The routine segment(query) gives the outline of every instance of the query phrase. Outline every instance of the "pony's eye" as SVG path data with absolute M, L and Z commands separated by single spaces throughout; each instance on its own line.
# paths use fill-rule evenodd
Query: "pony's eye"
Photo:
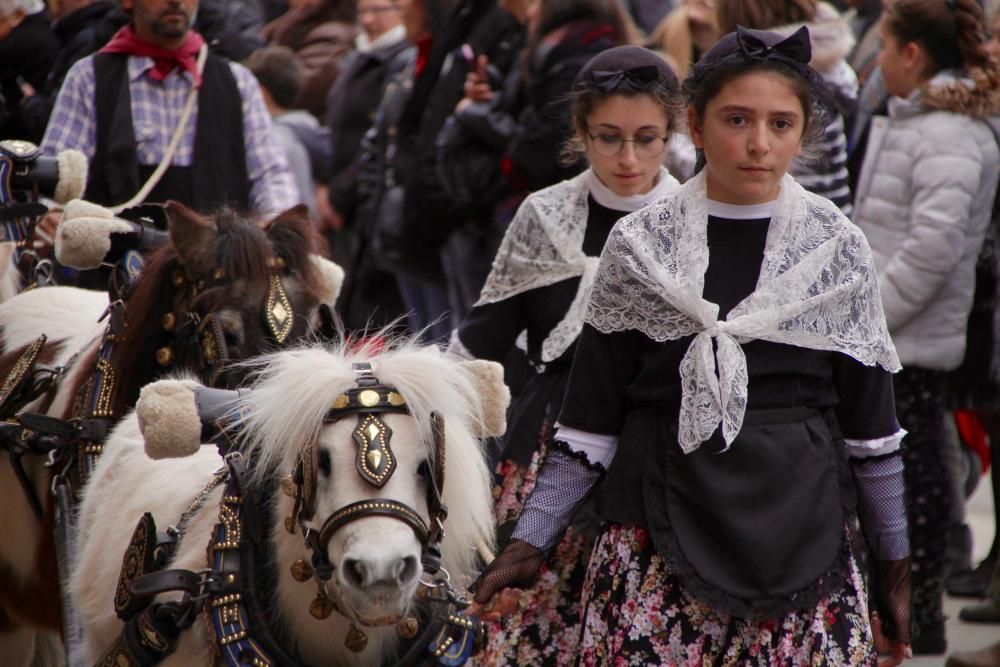
M 426 460 L 419 464 L 417 469 L 417 473 L 422 479 L 429 480 L 431 476 L 430 469 L 430 463 Z
M 329 476 L 331 472 L 331 458 L 329 452 L 325 450 L 321 450 L 318 454 L 318 468 L 324 475 Z

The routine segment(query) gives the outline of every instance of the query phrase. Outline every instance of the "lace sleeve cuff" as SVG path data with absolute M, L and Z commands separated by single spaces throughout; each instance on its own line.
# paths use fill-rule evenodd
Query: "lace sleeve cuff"
M 907 433 L 904 429 L 900 429 L 891 435 L 879 438 L 862 440 L 856 439 L 845 438 L 848 455 L 852 458 L 867 458 L 886 455 L 896 451 L 900 448 L 901 441 Z
M 556 423 L 557 430 L 553 439 L 564 442 L 571 452 L 584 454 L 591 465 L 599 465 L 607 469 L 614 457 L 617 448 L 618 436 L 614 436 L 594 433 L 562 425 Z

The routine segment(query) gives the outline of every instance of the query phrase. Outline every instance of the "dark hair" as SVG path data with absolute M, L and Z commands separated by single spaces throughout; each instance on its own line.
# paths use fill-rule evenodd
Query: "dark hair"
M 590 60 L 577 75 L 570 94 L 572 122 L 576 131 L 564 145 L 560 161 L 566 166 L 578 162 L 584 152 L 584 147 L 577 134 L 587 131 L 587 119 L 601 103 L 614 96 L 633 98 L 645 95 L 651 98 L 664 112 L 667 122 L 668 136 L 677 130 L 683 107 L 679 82 L 667 63 L 659 54 L 639 46 L 619 46 L 602 52 Z
M 734 31 L 738 25 L 747 28 L 765 30 L 787 24 L 812 22 L 816 16 L 817 0 L 716 0 L 716 12 L 718 24 L 721 34 L 726 34 Z
M 932 74 L 941 69 L 986 66 L 990 58 L 983 47 L 985 40 L 985 28 L 982 11 L 976 0 L 896 0 L 883 11 L 886 28 L 902 43 L 915 42 L 924 50 L 932 61 L 935 69 L 925 74 Z
M 254 52 L 244 61 L 244 65 L 255 75 L 261 87 L 267 89 L 278 105 L 286 109 L 293 108 L 303 84 L 304 77 L 300 63 L 294 52 L 286 46 L 268 46 Z
M 821 133 L 826 121 L 826 109 L 834 109 L 831 94 L 819 75 L 809 65 L 809 53 L 803 53 L 795 58 L 782 56 L 779 45 L 795 38 L 808 44 L 808 30 L 804 28 L 787 39 L 777 33 L 755 30 L 747 30 L 739 26 L 737 31 L 727 34 L 698 62 L 684 82 L 683 91 L 688 105 L 693 108 L 698 122 L 703 122 L 706 106 L 731 81 L 750 73 L 774 73 L 783 77 L 799 101 L 803 111 L 803 145 L 807 146 Z M 744 39 L 753 39 L 764 45 L 762 53 L 756 53 L 742 43 Z

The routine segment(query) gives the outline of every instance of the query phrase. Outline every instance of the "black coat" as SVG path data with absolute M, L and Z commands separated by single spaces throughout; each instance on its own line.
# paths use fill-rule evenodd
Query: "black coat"
M 327 101 L 327 122 L 332 140 L 332 158 L 330 170 L 329 197 L 332 204 L 346 220 L 353 218 L 358 202 L 358 172 L 360 167 L 362 138 L 374 123 L 376 110 L 383 96 L 388 79 L 392 71 L 391 65 L 394 59 L 401 57 L 402 52 L 414 48 L 409 42 L 402 40 L 364 53 L 354 51 L 345 59 L 342 71 L 330 91 Z
M 468 219 L 489 218 L 492 211 L 477 207 L 463 207 L 448 196 L 439 180 L 436 169 L 436 140 L 443 125 L 464 95 L 465 79 L 476 56 L 485 54 L 491 63 L 501 71 L 509 70 L 519 49 L 522 38 L 522 28 L 512 16 L 498 6 L 494 0 L 470 0 L 459 5 L 440 34 L 436 34 L 424 71 L 417 78 L 399 124 L 396 170 L 405 190 L 404 224 L 412 233 L 413 254 L 406 259 L 413 263 L 412 269 L 423 270 L 425 263 L 437 261 L 437 249 L 450 232 Z
M 30 133 L 21 118 L 20 107 L 22 97 L 20 79 L 29 84 L 36 90 L 42 90 L 58 50 L 58 42 L 52 31 L 48 11 L 43 11 L 27 16 L 0 44 L 0 139 L 17 138 L 40 142 L 41 133 Z

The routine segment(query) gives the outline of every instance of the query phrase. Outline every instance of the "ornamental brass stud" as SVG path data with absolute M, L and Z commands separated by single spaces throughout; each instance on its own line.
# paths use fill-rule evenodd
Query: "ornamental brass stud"
M 348 406 L 350 401 L 346 394 L 341 394 L 337 396 L 332 405 L 333 409 L 342 409 Z
M 382 456 L 381 452 L 376 449 L 372 449 L 367 455 L 369 466 L 372 470 L 378 470 L 381 462 Z
M 321 594 L 317 594 L 317 596 L 310 605 L 310 612 L 316 619 L 323 620 L 329 617 L 333 611 L 333 605 L 331 601 Z
M 223 268 L 219 268 L 214 271 L 213 275 L 213 279 L 215 280 L 219 280 L 225 277 L 225 271 Z
M 156 351 L 155 356 L 157 363 L 163 366 L 167 366 L 171 364 L 174 358 L 172 350 L 169 346 L 164 346 Z
M 282 490 L 285 495 L 289 497 L 294 497 L 295 493 L 295 486 L 293 481 L 290 475 L 282 478 L 281 483 Z
M 185 282 L 185 278 L 183 272 L 178 270 L 173 273 L 172 278 L 172 282 L 175 287 L 179 287 Z
M 352 623 L 351 627 L 346 635 L 345 642 L 346 647 L 353 652 L 358 653 L 362 652 L 366 647 L 368 639 L 365 633 L 359 629 Z
M 374 407 L 381 401 L 378 393 L 372 390 L 363 390 L 358 396 L 359 402 L 365 407 Z
M 305 582 L 312 578 L 313 574 L 313 568 L 305 560 L 299 559 L 294 562 L 290 567 L 291 573 L 294 579 L 299 582 Z
M 295 532 L 295 522 L 293 517 L 290 516 L 285 518 L 284 524 L 286 529 L 289 533 L 294 534 Z
M 407 640 L 412 639 L 416 636 L 419 629 L 419 622 L 415 617 L 410 616 L 403 619 L 397 626 L 397 633 L 400 638 Z
M 388 395 L 388 401 L 392 406 L 397 407 L 404 405 L 406 402 L 402 395 L 395 391 L 391 391 Z
M 176 316 L 172 313 L 168 313 L 163 316 L 161 321 L 163 329 L 167 331 L 173 331 L 175 327 L 176 323 Z

